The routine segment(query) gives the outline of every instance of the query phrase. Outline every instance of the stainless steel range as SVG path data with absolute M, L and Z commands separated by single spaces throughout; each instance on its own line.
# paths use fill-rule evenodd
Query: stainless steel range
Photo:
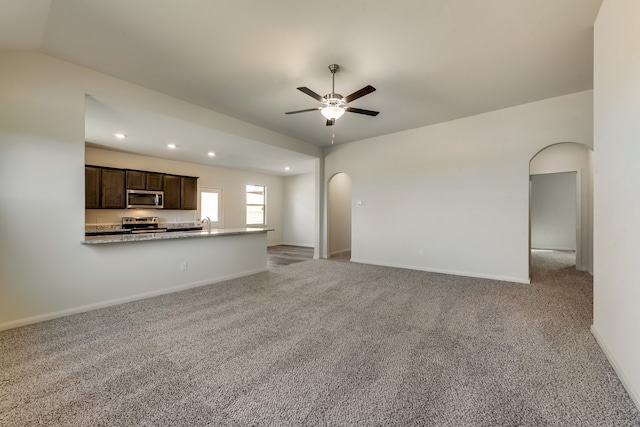
M 141 233 L 149 233 L 166 232 L 168 228 L 159 228 L 159 221 L 158 217 L 122 217 L 122 228 L 136 234 Z

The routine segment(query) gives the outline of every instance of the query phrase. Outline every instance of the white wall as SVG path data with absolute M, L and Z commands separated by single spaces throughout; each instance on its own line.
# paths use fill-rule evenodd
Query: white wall
M 352 261 L 522 282 L 528 282 L 529 222 L 529 161 L 538 151 L 551 144 L 570 141 L 592 145 L 592 91 L 586 91 L 453 121 L 370 139 L 329 147 L 325 151 L 325 176 L 329 177 L 338 172 L 346 172 L 353 181 L 353 200 L 363 201 L 363 206 L 354 206 L 352 218 Z
M 576 178 L 576 172 L 566 172 L 549 174 L 535 175 L 531 176 L 531 248 L 538 249 L 567 250 L 576 251 L 576 217 L 577 213 Z
M 314 247 L 315 237 L 316 200 L 315 187 L 315 174 L 304 174 L 295 176 L 285 177 L 283 181 L 283 219 L 282 224 L 283 234 L 282 243 L 290 245 L 309 247 Z
M 328 212 L 329 244 L 329 255 L 334 255 L 346 252 L 351 250 L 352 212 L 352 183 L 350 177 L 344 173 L 338 173 L 329 180 L 328 187 Z
M 574 171 L 577 173 L 579 186 L 578 197 L 579 212 L 577 212 L 580 232 L 577 236 L 576 268 L 583 271 L 587 271 L 593 274 L 593 169 L 592 165 L 593 159 L 593 151 L 585 145 L 573 143 L 562 143 L 547 147 L 536 155 L 530 162 L 530 174 L 543 174 Z
M 640 157 L 640 40 L 640 3 L 636 0 L 604 0 L 595 25 L 594 122 L 595 151 L 594 168 L 595 263 L 594 268 L 594 322 L 592 330 L 636 404 L 640 407 L 640 180 L 640 169 L 637 164 Z
M 153 171 L 181 175 L 198 176 L 198 187 L 220 188 L 224 191 L 222 197 L 224 224 L 224 228 L 244 228 L 246 224 L 245 208 L 246 204 L 246 184 L 267 185 L 267 216 L 268 226 L 276 229 L 268 234 L 268 245 L 282 244 L 283 238 L 283 177 L 275 176 L 217 167 L 182 162 L 99 149 L 87 147 L 85 153 L 86 163 L 91 165 Z M 86 223 L 93 223 L 97 215 L 101 215 L 103 223 L 118 222 L 122 216 L 140 216 L 144 216 L 145 212 L 149 215 L 157 216 L 163 221 L 171 221 L 175 218 L 195 220 L 194 210 L 189 212 L 169 210 L 150 210 L 146 211 L 138 210 L 86 210 Z
M 0 201 L 0 329 L 128 298 L 214 282 L 220 279 L 266 267 L 266 237 L 242 236 L 255 244 L 258 251 L 249 250 L 239 243 L 223 245 L 227 238 L 192 239 L 95 246 L 80 245 L 84 235 L 84 175 L 85 153 L 84 128 L 84 101 L 87 93 L 123 104 L 195 122 L 206 126 L 221 125 L 226 132 L 237 132 L 262 142 L 276 140 L 290 148 L 296 147 L 300 152 L 313 151 L 306 144 L 221 115 L 205 109 L 42 54 L 30 53 L 1 53 L 0 59 Z M 189 271 L 179 271 L 180 261 L 188 261 Z

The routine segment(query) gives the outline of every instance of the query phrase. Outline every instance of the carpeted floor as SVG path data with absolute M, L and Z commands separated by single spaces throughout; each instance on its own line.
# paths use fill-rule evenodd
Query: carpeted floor
M 249 277 L 46 322 L 0 333 L 0 426 L 125 426 L 276 425 L 581 426 L 639 426 L 640 416 L 589 331 L 592 317 L 592 277 L 571 269 L 561 253 L 535 254 L 532 286 L 325 260 L 312 260 L 281 267 Z

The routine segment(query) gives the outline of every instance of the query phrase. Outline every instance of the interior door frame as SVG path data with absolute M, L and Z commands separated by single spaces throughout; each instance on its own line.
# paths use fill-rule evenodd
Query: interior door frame
M 339 175 L 343 174 L 348 178 L 350 187 L 349 190 L 349 203 L 353 209 L 353 181 L 350 175 L 345 172 L 335 172 L 327 181 L 327 210 L 326 208 L 327 216 L 327 248 L 326 259 L 330 259 L 334 255 L 338 253 L 333 251 L 332 243 L 332 229 L 334 226 L 331 219 L 331 214 L 336 202 L 334 193 L 333 195 L 331 189 L 332 186 L 331 181 Z M 350 223 L 351 233 L 349 237 L 349 252 L 353 245 L 353 211 L 352 209 L 348 219 Z
M 582 219 L 583 215 L 582 210 L 582 169 L 574 169 L 572 170 L 547 170 L 534 174 L 529 173 L 529 236 L 528 240 L 529 252 L 529 266 L 531 266 L 531 213 L 532 205 L 531 203 L 532 187 L 531 177 L 538 175 L 545 175 L 565 173 L 575 173 L 576 208 L 576 223 L 575 228 L 576 250 L 576 269 L 582 271 L 586 271 L 586 268 L 584 260 L 585 256 L 582 244 Z

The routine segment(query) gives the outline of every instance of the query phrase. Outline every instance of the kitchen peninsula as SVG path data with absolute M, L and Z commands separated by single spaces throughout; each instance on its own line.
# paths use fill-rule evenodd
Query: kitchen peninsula
M 275 229 L 259 228 L 244 228 L 210 229 L 206 226 L 204 230 L 176 230 L 160 232 L 95 235 L 86 236 L 77 244 L 85 257 L 94 261 L 94 277 L 89 288 L 84 289 L 83 293 L 108 292 L 117 297 L 104 298 L 98 303 L 78 307 L 72 312 L 80 312 L 197 287 L 211 285 L 235 278 L 267 271 L 267 232 Z
M 280 209 L 282 198 L 282 183 L 280 177 L 255 174 L 99 149 L 87 146 L 85 150 L 85 199 L 93 202 L 86 203 L 83 235 L 75 238 L 74 245 L 84 262 L 80 269 L 90 268 L 90 280 L 85 280 L 76 295 L 87 303 L 72 303 L 74 313 L 180 291 L 201 286 L 209 289 L 202 292 L 215 292 L 216 284 L 231 279 L 267 271 L 267 246 L 280 243 L 282 239 L 282 215 Z M 262 225 L 246 228 L 245 183 L 256 182 L 270 188 L 270 226 Z M 202 214 L 197 208 L 200 187 L 224 190 L 225 200 L 220 204 L 219 221 L 212 224 L 209 234 L 209 223 L 200 221 Z M 148 200 L 144 199 L 145 194 L 151 194 Z M 132 201 L 132 193 L 137 194 Z
M 119 234 L 111 235 L 85 236 L 85 240 L 81 243 L 87 245 L 92 245 L 112 243 L 120 243 L 155 240 L 165 240 L 195 238 L 216 237 L 242 235 L 261 233 L 265 233 L 269 231 L 274 231 L 274 229 L 260 228 L 233 228 L 230 229 L 194 230 L 137 234 Z

